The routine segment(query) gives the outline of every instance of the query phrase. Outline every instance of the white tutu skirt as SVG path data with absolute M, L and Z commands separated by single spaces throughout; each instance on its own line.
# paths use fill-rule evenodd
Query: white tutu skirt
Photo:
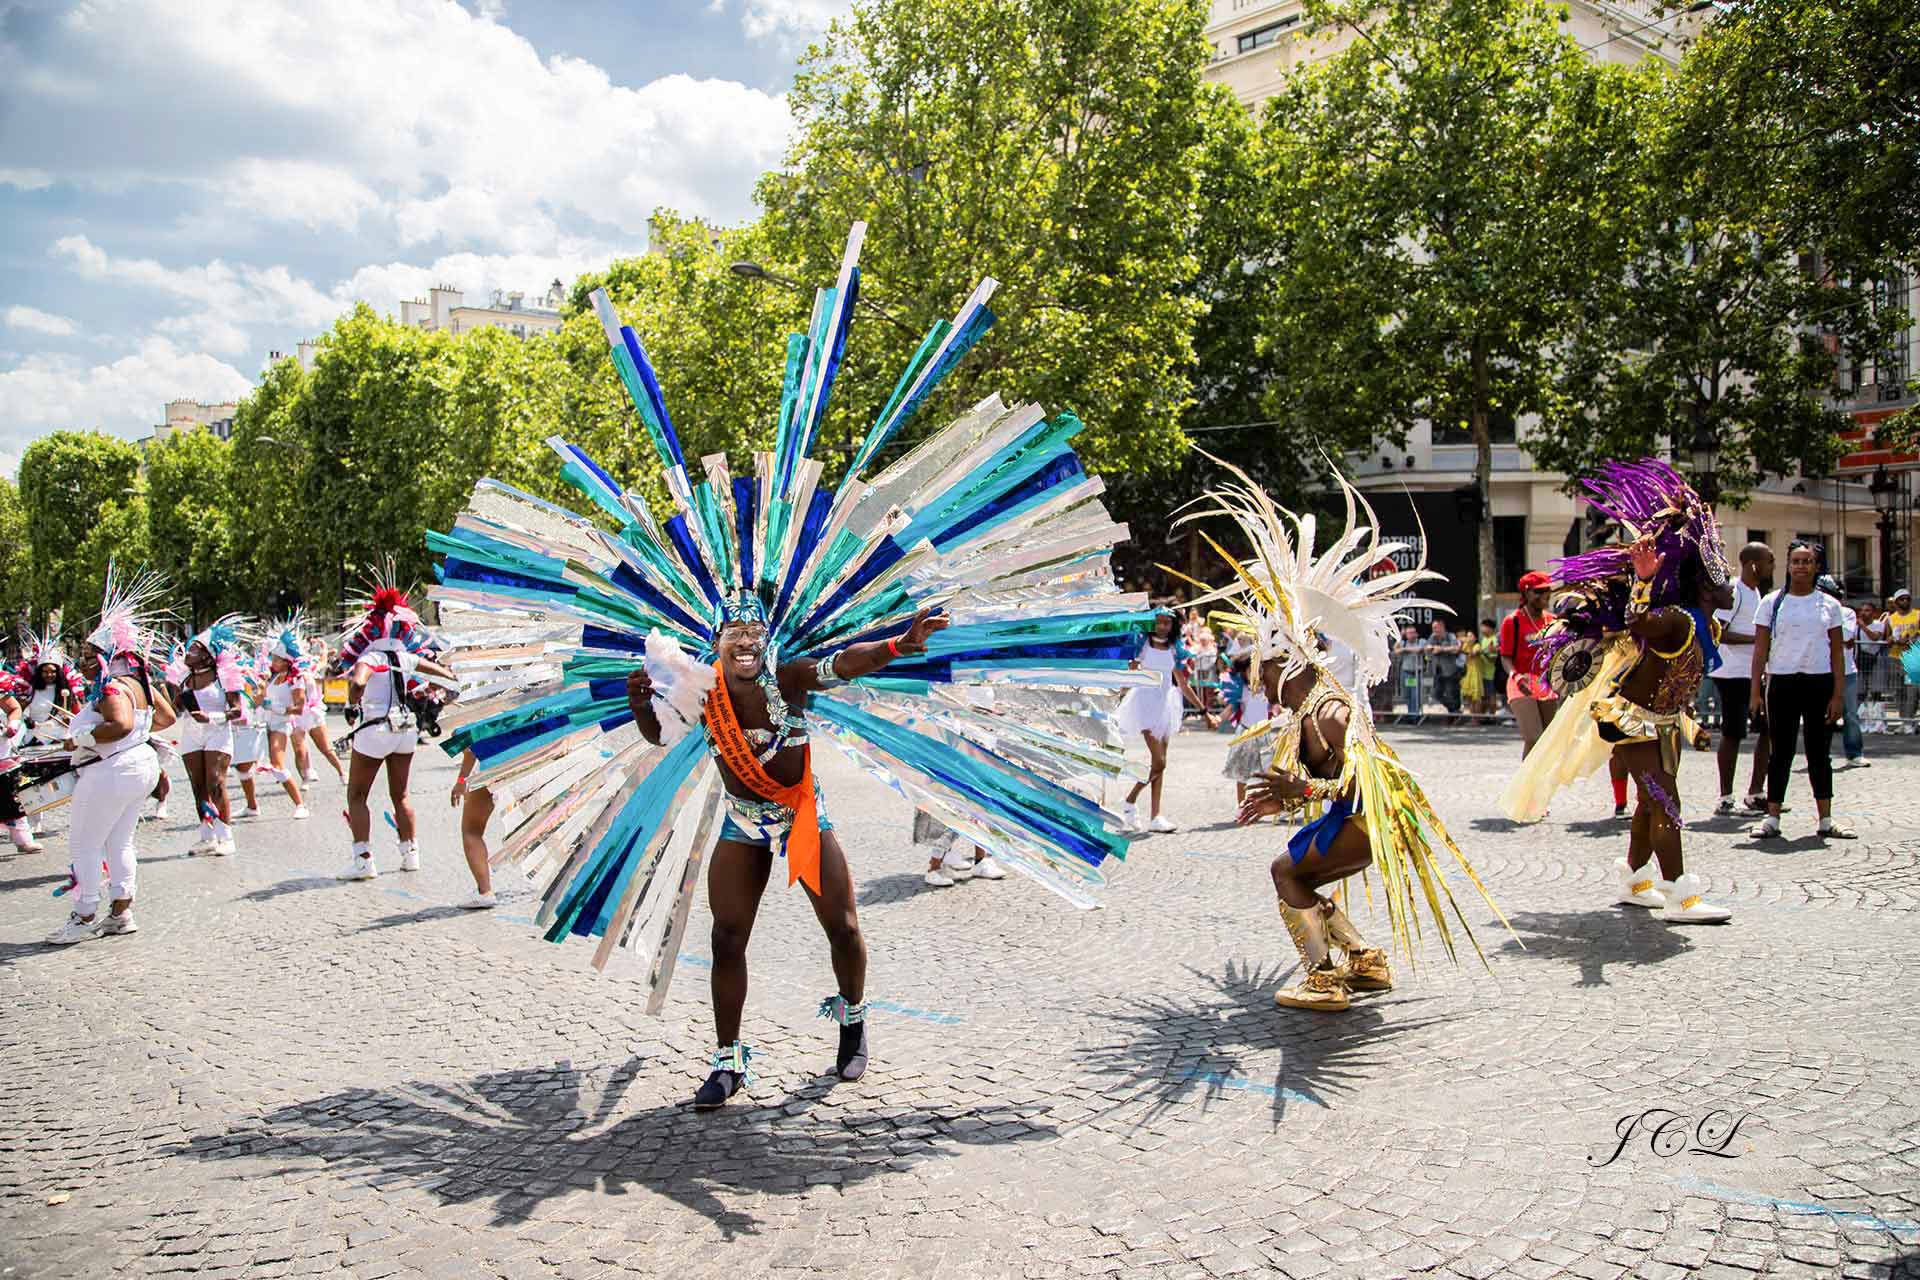
M 1126 695 L 1117 714 L 1117 722 L 1122 732 L 1130 739 L 1143 732 L 1165 740 L 1180 732 L 1183 712 L 1183 702 L 1179 689 L 1169 681 L 1165 688 L 1135 688 Z

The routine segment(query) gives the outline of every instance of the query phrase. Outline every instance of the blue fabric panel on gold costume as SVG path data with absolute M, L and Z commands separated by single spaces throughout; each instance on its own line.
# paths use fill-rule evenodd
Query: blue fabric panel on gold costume
M 1310 854 L 1324 854 L 1347 820 L 1355 814 L 1356 806 L 1351 799 L 1341 798 L 1332 802 L 1321 817 L 1303 826 L 1289 839 L 1288 848 L 1292 862 L 1297 865 Z

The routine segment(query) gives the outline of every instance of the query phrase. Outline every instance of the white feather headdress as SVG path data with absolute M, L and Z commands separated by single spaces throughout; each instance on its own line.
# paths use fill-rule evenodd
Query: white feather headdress
M 143 652 L 155 627 L 172 616 L 160 603 L 168 588 L 165 579 L 154 571 L 144 571 L 130 577 L 122 575 L 110 561 L 100 615 L 95 628 L 87 637 L 87 643 L 110 659 Z
M 1389 643 L 1397 631 L 1396 615 L 1403 609 L 1425 606 L 1452 612 L 1440 602 L 1401 594 L 1420 583 L 1445 579 L 1425 567 L 1424 553 L 1413 567 L 1368 577 L 1375 568 L 1408 549 L 1407 544 L 1382 540 L 1373 508 L 1336 469 L 1331 471 L 1345 498 L 1345 529 L 1322 554 L 1315 556 L 1316 516 L 1300 516 L 1279 506 L 1240 468 L 1206 454 L 1240 481 L 1206 491 L 1174 525 L 1223 516 L 1235 522 L 1254 551 L 1244 563 L 1228 554 L 1211 536 L 1201 535 L 1234 570 L 1236 579 L 1195 599 L 1192 604 L 1231 603 L 1235 609 L 1216 611 L 1226 625 L 1246 630 L 1255 637 L 1258 659 L 1279 658 L 1286 663 L 1286 676 L 1324 661 L 1320 635 L 1342 642 L 1357 655 L 1361 691 L 1389 674 Z

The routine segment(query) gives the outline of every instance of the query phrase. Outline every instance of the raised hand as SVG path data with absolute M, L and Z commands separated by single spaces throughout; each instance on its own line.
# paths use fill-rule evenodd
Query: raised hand
M 1656 577 L 1664 562 L 1664 556 L 1657 552 L 1651 537 L 1642 537 L 1631 546 L 1630 554 L 1636 577 L 1643 581 L 1651 581 Z
M 929 609 L 923 609 L 917 613 L 907 632 L 898 640 L 897 647 L 902 654 L 920 654 L 926 651 L 928 636 L 948 627 L 951 621 L 945 614 L 936 615 Z

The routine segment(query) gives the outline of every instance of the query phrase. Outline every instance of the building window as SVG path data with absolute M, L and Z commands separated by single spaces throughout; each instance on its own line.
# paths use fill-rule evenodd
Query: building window
M 1873 591 L 1873 581 L 1869 563 L 1870 548 L 1869 539 L 1863 536 L 1847 536 L 1844 545 L 1844 572 L 1843 591 L 1850 596 L 1870 595 Z
M 1298 24 L 1300 18 L 1296 15 L 1239 36 L 1237 43 L 1239 53 L 1244 54 L 1275 43 L 1282 32 Z
M 1492 589 L 1497 592 L 1510 592 L 1516 590 L 1518 579 L 1532 567 L 1527 562 L 1527 518 L 1523 516 L 1497 516 L 1493 516 L 1493 535 L 1495 558 L 1495 582 Z
M 1747 543 L 1759 543 L 1771 545 L 1770 536 L 1770 531 L 1762 529 L 1756 529 L 1748 528 L 1746 532 Z M 1734 549 L 1736 557 L 1739 549 Z

